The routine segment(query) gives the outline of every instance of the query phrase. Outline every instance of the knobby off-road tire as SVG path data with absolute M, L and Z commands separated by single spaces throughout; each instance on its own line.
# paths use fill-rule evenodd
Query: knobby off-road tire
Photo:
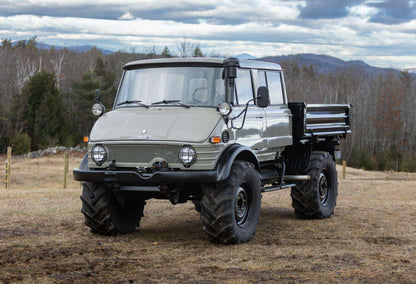
M 85 224 L 90 228 L 93 233 L 104 235 L 116 235 L 134 232 L 135 228 L 139 226 L 140 220 L 143 215 L 143 211 L 145 203 L 145 200 L 133 201 L 126 200 L 121 204 L 118 202 L 111 189 L 100 183 L 84 182 L 81 198 L 83 204 L 81 211 L 84 215 L 85 219 Z
M 298 218 L 305 219 L 318 219 L 329 218 L 333 213 L 336 205 L 338 181 L 337 180 L 337 174 L 334 162 L 331 155 L 327 152 L 313 152 L 311 156 L 309 165 L 306 174 L 310 176 L 311 179 L 307 181 L 299 182 L 296 187 L 292 187 L 291 192 L 292 202 L 292 206 L 295 210 L 295 213 Z
M 251 163 L 240 161 L 236 161 L 233 165 L 229 176 L 226 180 L 222 181 L 215 186 L 207 186 L 203 188 L 203 197 L 201 203 L 201 214 L 202 228 L 210 241 L 218 243 L 233 244 L 243 243 L 249 241 L 255 232 L 258 222 L 261 209 L 261 201 L 260 180 L 258 172 Z

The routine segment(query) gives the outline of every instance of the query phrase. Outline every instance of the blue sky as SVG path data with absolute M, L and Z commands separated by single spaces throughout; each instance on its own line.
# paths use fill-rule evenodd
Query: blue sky
M 249 53 L 257 57 L 272 55 L 284 55 L 302 53 L 314 53 L 334 56 L 347 60 L 363 60 L 371 65 L 400 68 L 416 67 L 416 0 L 296 0 L 292 1 L 278 0 L 243 0 L 239 1 L 215 0 L 180 0 L 176 1 L 126 0 L 0 0 L 0 38 L 8 38 L 16 40 L 37 36 L 38 41 L 61 46 L 84 45 L 94 45 L 112 50 L 137 51 L 145 51 L 154 46 L 160 50 L 167 45 L 174 53 L 179 43 L 185 38 L 200 45 L 206 54 L 232 55 Z

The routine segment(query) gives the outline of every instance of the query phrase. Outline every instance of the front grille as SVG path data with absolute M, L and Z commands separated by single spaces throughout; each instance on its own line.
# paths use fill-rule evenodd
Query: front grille
M 185 169 L 184 165 L 179 160 L 178 154 L 180 149 L 186 144 L 173 144 L 169 145 L 153 144 L 106 144 L 104 141 L 103 145 L 108 149 L 108 159 L 100 166 L 98 166 L 89 158 L 89 166 L 95 168 L 107 168 L 113 160 L 116 160 L 116 168 L 133 168 L 137 170 L 145 170 L 153 166 L 155 163 L 163 161 L 167 162 L 169 169 Z M 210 170 L 215 167 L 215 163 L 221 153 L 223 145 L 201 144 L 194 144 L 193 146 L 197 153 L 197 161 L 188 169 L 193 170 Z M 89 144 L 90 148 L 94 146 L 93 144 Z
M 109 159 L 110 161 L 114 159 L 118 162 L 126 163 L 130 163 L 151 164 L 154 159 L 165 160 L 168 164 L 175 163 L 173 164 L 179 163 L 178 156 L 178 152 L 181 146 L 161 145 L 139 145 L 141 146 L 133 145 L 108 145 L 107 147 L 109 150 Z

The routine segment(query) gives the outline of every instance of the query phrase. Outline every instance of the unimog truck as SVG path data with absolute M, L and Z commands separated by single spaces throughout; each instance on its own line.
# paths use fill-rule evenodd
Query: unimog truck
M 232 58 L 175 58 L 134 61 L 126 64 L 123 73 L 112 110 L 107 113 L 98 96 L 92 110 L 98 118 L 89 135 L 88 153 L 74 173 L 75 180 L 83 181 L 81 200 L 85 223 L 95 234 L 114 235 L 134 232 L 140 223 L 146 201 L 152 198 L 167 199 L 173 204 L 192 201 L 200 215 L 203 230 L 210 241 L 231 244 L 248 242 L 255 232 L 260 217 L 262 193 L 291 187 L 292 204 L 296 216 L 303 219 L 328 218 L 333 214 L 336 203 L 338 186 L 335 159 L 340 157 L 340 140 L 350 133 L 350 104 L 308 104 L 301 102 L 288 102 L 282 70 L 278 64 Z

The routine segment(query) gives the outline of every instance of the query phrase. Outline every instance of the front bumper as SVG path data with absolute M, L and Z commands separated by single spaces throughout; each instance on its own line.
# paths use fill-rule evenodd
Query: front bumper
M 74 169 L 73 173 L 74 179 L 78 181 L 101 182 L 111 182 L 132 185 L 152 185 L 154 186 L 166 184 L 207 183 L 213 183 L 218 181 L 217 171 L 177 171 L 173 172 L 167 171 L 161 171 L 150 174 L 142 174 L 132 171 L 117 171 L 97 170 L 83 169 L 77 168 L 79 169 Z

